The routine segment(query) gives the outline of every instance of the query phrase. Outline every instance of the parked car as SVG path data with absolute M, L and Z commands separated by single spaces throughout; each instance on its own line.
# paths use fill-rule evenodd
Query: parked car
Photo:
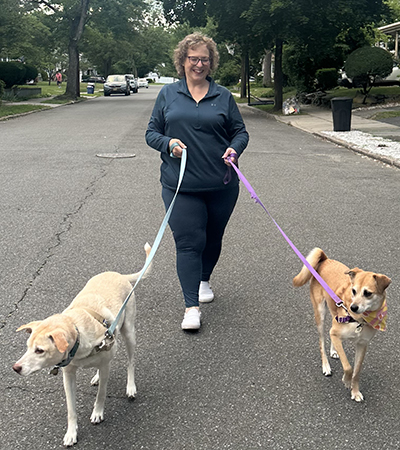
M 143 87 L 148 88 L 148 82 L 146 78 L 139 78 L 138 81 L 138 86 L 139 88 Z
M 383 78 L 378 77 L 375 79 L 374 86 L 396 86 L 394 85 L 400 86 L 400 69 L 396 63 L 394 62 L 392 72 L 387 77 Z M 338 85 L 343 87 L 350 88 L 356 88 L 361 87 L 359 83 L 355 83 L 351 78 L 348 78 L 344 70 L 339 70 L 339 76 Z
M 104 84 L 104 95 L 109 96 L 112 94 L 116 94 L 121 93 L 126 95 L 130 95 L 130 86 L 128 81 L 125 75 L 109 75 L 106 80 Z
M 103 83 L 105 82 L 105 78 L 101 76 L 83 76 L 82 78 L 82 82 L 97 83 Z
M 388 86 L 395 85 L 400 86 L 400 69 L 396 63 L 394 61 L 393 66 L 393 68 L 391 74 L 386 77 L 382 79 L 380 79 L 380 78 L 375 81 L 374 85 L 379 86 Z
M 136 78 L 135 78 L 133 74 L 125 74 L 125 76 L 127 79 L 130 86 L 130 90 L 134 93 L 137 93 L 138 91 L 138 82 Z

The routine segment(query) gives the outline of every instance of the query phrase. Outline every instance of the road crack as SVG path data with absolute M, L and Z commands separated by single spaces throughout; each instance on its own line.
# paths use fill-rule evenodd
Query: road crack
M 84 194 L 72 211 L 66 213 L 59 224 L 56 232 L 50 240 L 55 242 L 46 249 L 44 259 L 36 270 L 35 270 L 27 284 L 20 298 L 14 303 L 13 308 L 0 323 L 0 330 L 6 326 L 8 318 L 12 317 L 19 309 L 19 305 L 23 302 L 30 291 L 34 283 L 43 272 L 48 263 L 54 255 L 56 250 L 62 243 L 64 237 L 68 234 L 72 227 L 74 219 L 82 210 L 89 198 L 90 198 L 94 195 L 97 183 L 107 175 L 107 169 L 102 169 L 99 175 L 96 176 L 89 184 L 84 191 Z

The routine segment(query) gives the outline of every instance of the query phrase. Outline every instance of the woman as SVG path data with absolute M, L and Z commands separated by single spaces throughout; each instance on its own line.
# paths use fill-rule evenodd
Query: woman
M 208 282 L 220 255 L 224 231 L 238 198 L 239 189 L 237 176 L 226 159 L 229 155 L 235 163 L 248 144 L 248 134 L 237 106 L 230 92 L 225 88 L 216 84 L 209 74 L 218 67 L 219 56 L 215 42 L 198 32 L 187 36 L 177 46 L 174 56 L 174 63 L 181 81 L 163 87 L 158 95 L 146 133 L 146 143 L 161 153 L 162 164 L 161 169 L 162 196 L 166 210 L 172 201 L 178 182 L 180 163 L 183 149 L 187 149 L 187 163 L 184 177 L 169 222 L 175 241 L 177 256 L 177 271 L 184 297 L 186 308 L 182 326 L 183 330 L 195 330 L 201 328 L 199 302 L 210 302 L 215 298 Z M 229 183 L 223 184 L 228 168 L 232 173 Z

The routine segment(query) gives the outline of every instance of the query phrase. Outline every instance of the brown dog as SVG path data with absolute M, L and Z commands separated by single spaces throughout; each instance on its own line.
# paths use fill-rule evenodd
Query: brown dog
M 293 280 L 293 285 L 300 288 L 310 280 L 310 294 L 319 335 L 319 344 L 322 361 L 322 369 L 325 376 L 331 375 L 331 370 L 325 350 L 324 335 L 324 320 L 327 304 L 332 317 L 332 326 L 330 332 L 331 342 L 330 357 L 340 359 L 344 371 L 343 382 L 347 388 L 351 388 L 351 398 L 358 402 L 363 401 L 363 396 L 359 389 L 359 381 L 361 368 L 368 345 L 378 330 L 385 330 L 386 314 L 386 288 L 391 284 L 391 279 L 384 275 L 371 272 L 366 272 L 358 268 L 350 269 L 340 262 L 329 259 L 321 249 L 315 247 L 307 257 L 307 260 L 328 285 L 343 302 L 345 308 L 339 307 L 304 265 L 301 271 Z M 354 369 L 350 365 L 343 348 L 342 341 L 352 339 L 356 345 Z
M 98 369 L 91 382 L 92 386 L 98 384 L 98 391 L 91 418 L 93 425 L 103 421 L 106 390 L 112 357 L 116 354 L 117 345 L 116 338 L 113 342 L 105 339 L 106 328 L 114 321 L 124 301 L 132 289 L 132 285 L 139 277 L 141 272 L 130 275 L 124 275 L 114 272 L 105 272 L 91 278 L 69 306 L 60 314 L 53 315 L 41 321 L 31 322 L 18 328 L 29 332 L 30 336 L 27 342 L 27 352 L 14 364 L 13 369 L 22 376 L 27 376 L 42 369 L 54 367 L 51 373 L 57 374 L 59 368 L 63 367 L 63 378 L 68 410 L 68 428 L 63 440 L 66 447 L 74 445 L 77 441 L 76 382 L 76 372 L 79 367 L 93 367 Z M 135 397 L 136 390 L 134 370 L 135 330 L 136 306 L 133 292 L 118 323 L 115 334 L 120 331 L 125 342 L 128 355 L 128 364 L 126 393 L 129 398 Z M 148 259 L 151 249 L 150 244 L 145 244 L 145 250 Z M 149 273 L 152 264 L 150 264 L 143 277 Z

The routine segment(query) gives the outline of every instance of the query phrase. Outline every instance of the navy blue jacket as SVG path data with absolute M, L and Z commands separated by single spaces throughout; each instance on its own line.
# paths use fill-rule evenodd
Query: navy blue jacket
M 171 158 L 168 152 L 170 139 L 175 138 L 180 139 L 187 147 L 187 165 L 180 191 L 185 192 L 191 192 L 217 190 L 230 188 L 238 184 L 237 174 L 231 168 L 232 180 L 226 186 L 223 182 L 228 167 L 224 162 L 222 157 L 228 147 L 232 147 L 240 157 L 248 143 L 249 137 L 235 101 L 229 90 L 215 83 L 212 79 L 208 77 L 210 84 L 208 92 L 198 104 L 192 97 L 187 87 L 185 78 L 175 83 L 163 86 L 158 96 L 146 132 L 146 140 L 147 144 L 160 152 L 162 161 L 161 170 L 161 182 L 164 187 L 171 189 L 176 189 L 179 174 L 180 158 Z

